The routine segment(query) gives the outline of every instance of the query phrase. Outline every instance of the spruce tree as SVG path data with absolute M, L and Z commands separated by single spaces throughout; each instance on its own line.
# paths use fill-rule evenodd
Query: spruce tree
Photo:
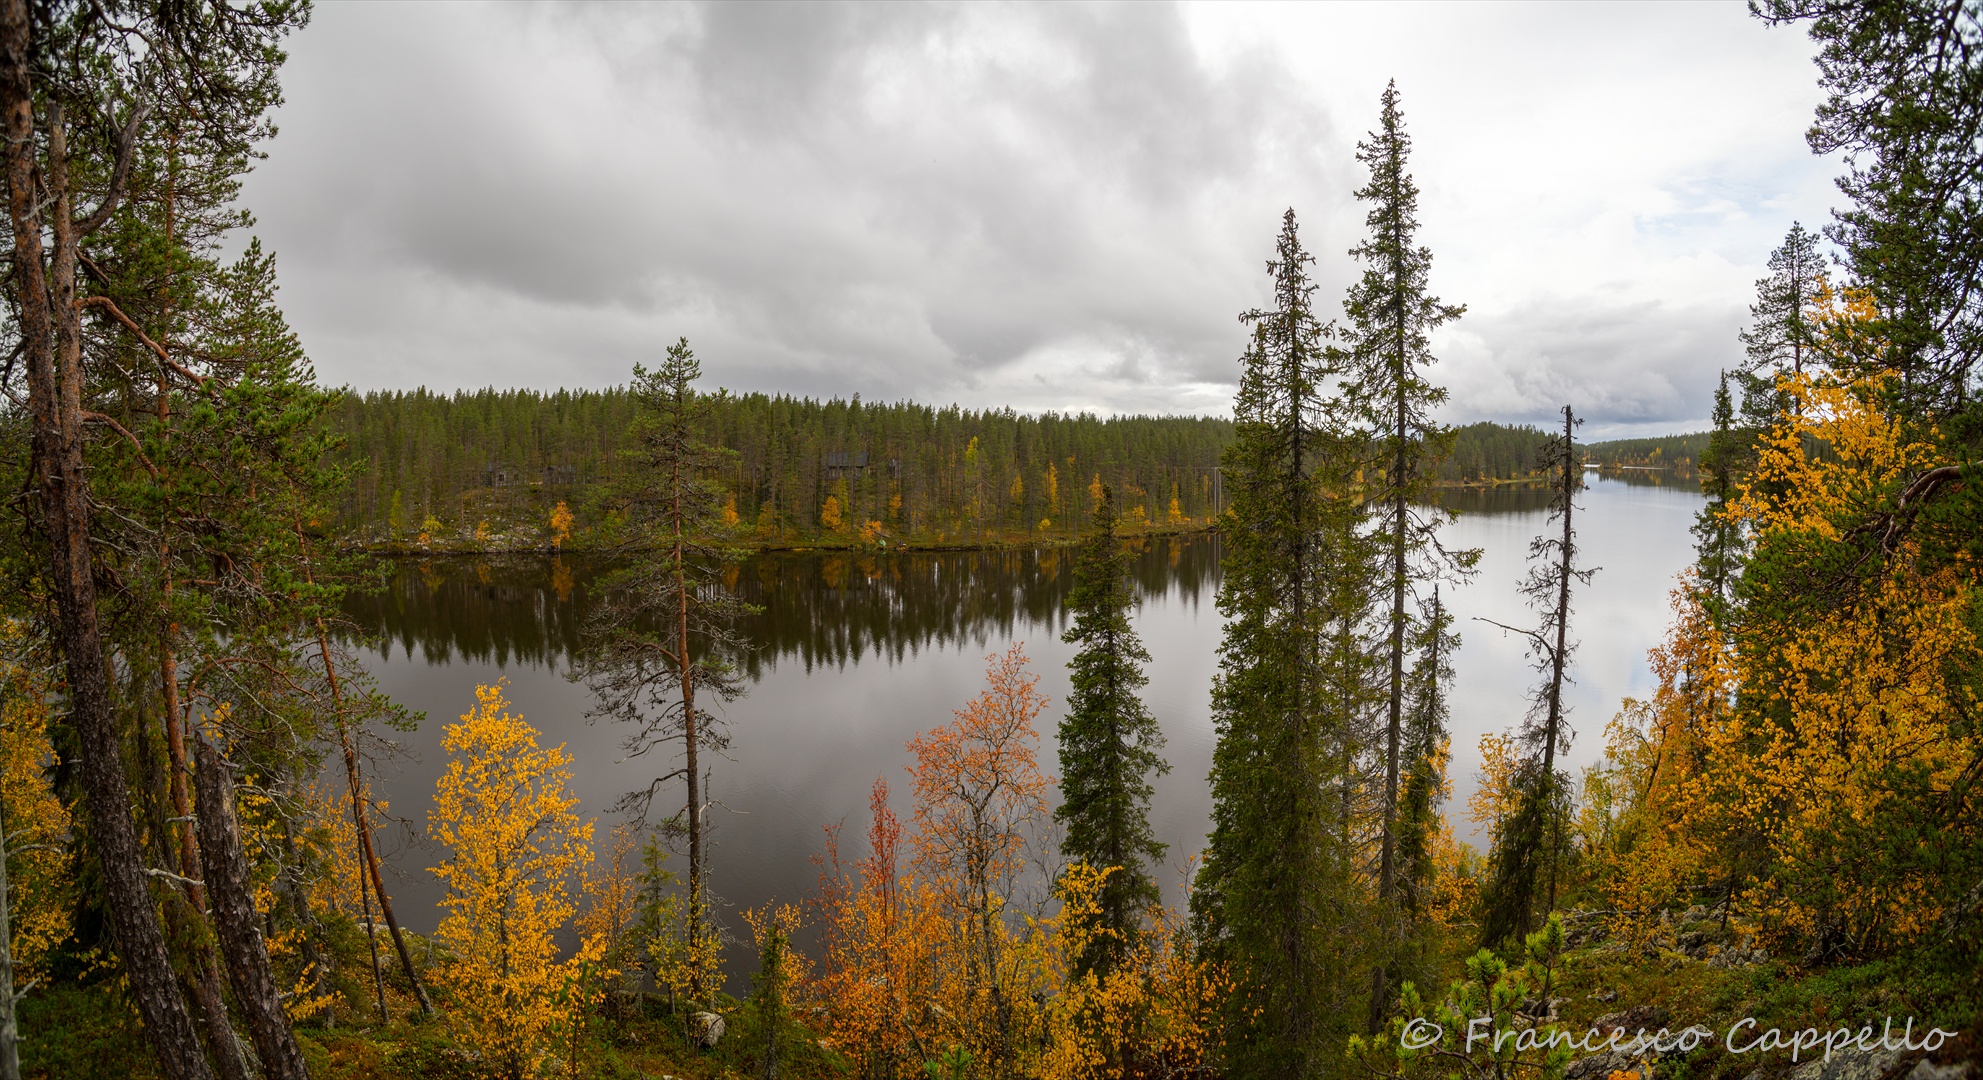
M 1127 556 L 1117 532 L 1113 490 L 1105 485 L 1078 557 L 1070 605 L 1074 619 L 1062 640 L 1080 647 L 1069 663 L 1071 687 L 1068 712 L 1058 728 L 1062 802 L 1055 815 L 1065 828 L 1061 851 L 1068 859 L 1097 867 L 1114 867 L 1098 896 L 1100 933 L 1091 936 L 1089 950 L 1075 961 L 1076 972 L 1109 972 L 1134 944 L 1144 911 L 1161 897 L 1150 870 L 1165 853 L 1148 825 L 1149 775 L 1169 772 L 1159 753 L 1164 737 L 1139 695 L 1150 658 L 1128 618 L 1135 603 Z
M 1342 622 L 1330 601 L 1339 575 L 1365 572 L 1345 558 L 1359 506 L 1346 496 L 1356 440 L 1339 405 L 1324 392 L 1341 373 L 1341 356 L 1330 344 L 1334 331 L 1315 317 L 1306 253 L 1291 209 L 1286 213 L 1272 262 L 1274 307 L 1241 315 L 1253 327 L 1235 407 L 1236 439 L 1221 459 L 1229 513 L 1222 519 L 1223 569 L 1217 604 L 1226 621 L 1212 698 L 1217 741 L 1212 768 L 1213 829 L 1191 902 L 1195 931 L 1204 954 L 1227 964 L 1236 982 L 1224 1014 L 1224 1071 L 1229 1077 L 1313 1077 L 1332 1064 L 1343 1011 L 1332 1004 L 1357 962 L 1351 930 L 1359 920 L 1353 844 L 1344 815 L 1356 745 L 1326 666 L 1331 629 Z
M 1696 538 L 1697 570 L 1701 592 L 1714 618 L 1723 617 L 1731 600 L 1734 580 L 1739 575 L 1746 542 L 1740 526 L 1729 519 L 1726 512 L 1735 490 L 1735 477 L 1751 448 L 1751 432 L 1734 424 L 1734 411 L 1727 372 L 1722 373 L 1716 393 L 1713 417 L 1714 427 L 1700 459 L 1706 505 L 1702 508 L 1692 529 Z
M 1355 195 L 1371 205 L 1365 221 L 1370 235 L 1350 253 L 1366 267 L 1344 302 L 1351 327 L 1347 335 L 1355 364 L 1348 391 L 1371 435 L 1366 496 L 1374 508 L 1373 542 L 1382 549 L 1384 586 L 1388 593 L 1386 707 L 1380 770 L 1383 777 L 1377 890 L 1382 934 L 1401 949 L 1412 930 L 1394 917 L 1399 898 L 1398 791 L 1403 766 L 1405 714 L 1409 692 L 1406 659 L 1415 630 L 1410 600 L 1419 586 L 1442 575 L 1466 573 L 1478 558 L 1478 552 L 1448 552 L 1437 543 L 1437 531 L 1453 515 L 1429 505 L 1439 463 L 1452 448 L 1453 434 L 1431 416 L 1448 394 L 1424 375 L 1433 362 L 1429 334 L 1462 314 L 1464 307 L 1444 304 L 1429 292 L 1430 249 L 1416 245 L 1418 189 L 1406 167 L 1411 147 L 1393 81 L 1382 94 L 1379 127 L 1358 145 L 1358 158 L 1370 169 L 1370 180 Z M 1381 958 L 1372 972 L 1369 1024 L 1376 1031 L 1392 986 Z
M 1400 796 L 1398 856 L 1401 907 L 1410 919 L 1424 917 L 1435 871 L 1431 856 L 1433 839 L 1441 829 L 1440 805 L 1448 791 L 1446 764 L 1449 753 L 1448 704 L 1444 688 L 1453 676 L 1451 657 L 1460 642 L 1451 629 L 1452 617 L 1444 608 L 1437 584 L 1430 602 L 1418 624 L 1414 642 L 1415 660 L 1408 679 L 1404 777 Z

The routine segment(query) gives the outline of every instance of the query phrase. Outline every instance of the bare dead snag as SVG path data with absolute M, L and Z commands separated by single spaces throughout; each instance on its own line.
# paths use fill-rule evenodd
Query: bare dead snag
M 344 759 L 356 833 L 367 876 L 386 922 L 404 972 L 424 1015 L 431 1016 L 434 1011 L 427 993 L 415 969 L 383 884 L 366 809 L 357 756 L 343 709 L 342 692 L 324 621 L 320 617 L 315 622 L 320 653 L 332 699 L 335 725 Z M 303 566 L 306 583 L 314 584 L 307 539 L 299 519 L 294 526 L 304 558 Z

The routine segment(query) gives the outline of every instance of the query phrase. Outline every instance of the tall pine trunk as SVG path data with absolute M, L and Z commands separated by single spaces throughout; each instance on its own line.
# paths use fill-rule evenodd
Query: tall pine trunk
M 45 269 L 35 162 L 34 88 L 30 76 L 32 29 L 27 0 L 0 0 L 0 122 L 3 126 L 16 293 L 29 386 L 34 480 L 50 551 L 50 588 L 57 608 L 56 643 L 63 655 L 70 695 L 70 723 L 75 732 L 93 839 L 99 857 L 112 936 L 161 1068 L 168 1080 L 209 1080 L 212 1076 L 176 983 L 145 877 L 124 772 L 95 593 L 87 482 L 83 460 L 81 332 L 75 290 L 77 232 L 73 220 L 60 102 L 49 102 L 48 167 L 41 178 L 53 196 L 53 262 Z M 120 175 L 106 198 L 118 195 Z
M 676 601 L 676 644 L 683 712 L 683 731 L 687 788 L 686 822 L 689 834 L 689 923 L 687 939 L 692 956 L 699 956 L 704 932 L 704 859 L 701 822 L 701 795 L 694 676 L 691 660 L 690 599 L 687 559 L 684 542 L 686 527 L 682 502 L 684 480 L 678 463 L 671 473 L 672 488 L 670 509 L 674 538 L 672 557 Z M 701 965 L 697 962 L 691 992 L 705 997 L 708 989 L 701 985 Z
M 283 1013 L 260 927 L 261 917 L 253 902 L 253 885 L 240 837 L 234 801 L 234 784 L 216 750 L 202 739 L 195 746 L 199 830 L 202 835 L 204 876 L 212 896 L 213 925 L 225 959 L 230 983 L 244 1013 L 266 1080 L 307 1080 L 307 1070 L 287 1017 Z

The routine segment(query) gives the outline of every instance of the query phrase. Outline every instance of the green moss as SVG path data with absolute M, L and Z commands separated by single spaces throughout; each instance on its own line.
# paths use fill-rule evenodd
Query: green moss
M 140 1021 L 128 999 L 109 982 L 86 984 L 62 982 L 34 988 L 20 1003 L 18 1010 L 22 1075 L 27 1080 L 61 1080 L 78 1077 L 127 1077 L 131 1080 L 149 1080 L 157 1075 L 151 1050 L 143 1037 Z

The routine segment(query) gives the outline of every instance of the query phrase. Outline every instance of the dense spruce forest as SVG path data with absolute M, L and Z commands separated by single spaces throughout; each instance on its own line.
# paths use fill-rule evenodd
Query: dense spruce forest
M 1028 415 L 1002 410 L 801 398 L 753 393 L 714 398 L 710 440 L 733 454 L 721 479 L 732 510 L 760 544 L 860 538 L 945 544 L 1073 537 L 1099 483 L 1111 486 L 1126 528 L 1203 527 L 1224 504 L 1218 461 L 1234 435 L 1225 418 L 1165 416 Z M 364 542 L 406 541 L 426 532 L 430 543 L 466 542 L 476 534 L 537 537 L 560 501 L 574 514 L 574 541 L 613 524 L 607 487 L 625 477 L 623 454 L 636 410 L 625 387 L 601 390 L 349 391 L 327 419 L 352 478 L 336 506 L 336 531 Z M 1475 484 L 1534 479 L 1547 434 L 1533 427 L 1480 422 L 1455 428 L 1452 451 L 1436 464 L 1439 482 Z M 1706 434 L 1596 443 L 1584 448 L 1587 460 L 1607 465 L 1667 466 L 1690 474 Z
M 1146 524 L 1179 526 L 1208 519 L 1219 494 L 1216 464 L 1231 435 L 1231 422 L 1215 418 L 1062 416 L 838 399 L 823 401 L 755 393 L 714 397 L 708 431 L 711 443 L 731 452 L 721 477 L 731 513 L 764 541 L 866 533 L 955 543 L 1075 532 L 1096 482 L 1113 486 L 1128 515 Z M 485 390 L 444 395 L 423 390 L 347 396 L 333 420 L 349 462 L 363 466 L 340 506 L 340 528 L 367 538 L 405 537 L 431 518 L 448 534 L 535 519 L 555 501 L 568 501 L 580 528 L 610 525 L 604 487 L 623 478 L 634 404 L 624 387 L 598 391 Z

